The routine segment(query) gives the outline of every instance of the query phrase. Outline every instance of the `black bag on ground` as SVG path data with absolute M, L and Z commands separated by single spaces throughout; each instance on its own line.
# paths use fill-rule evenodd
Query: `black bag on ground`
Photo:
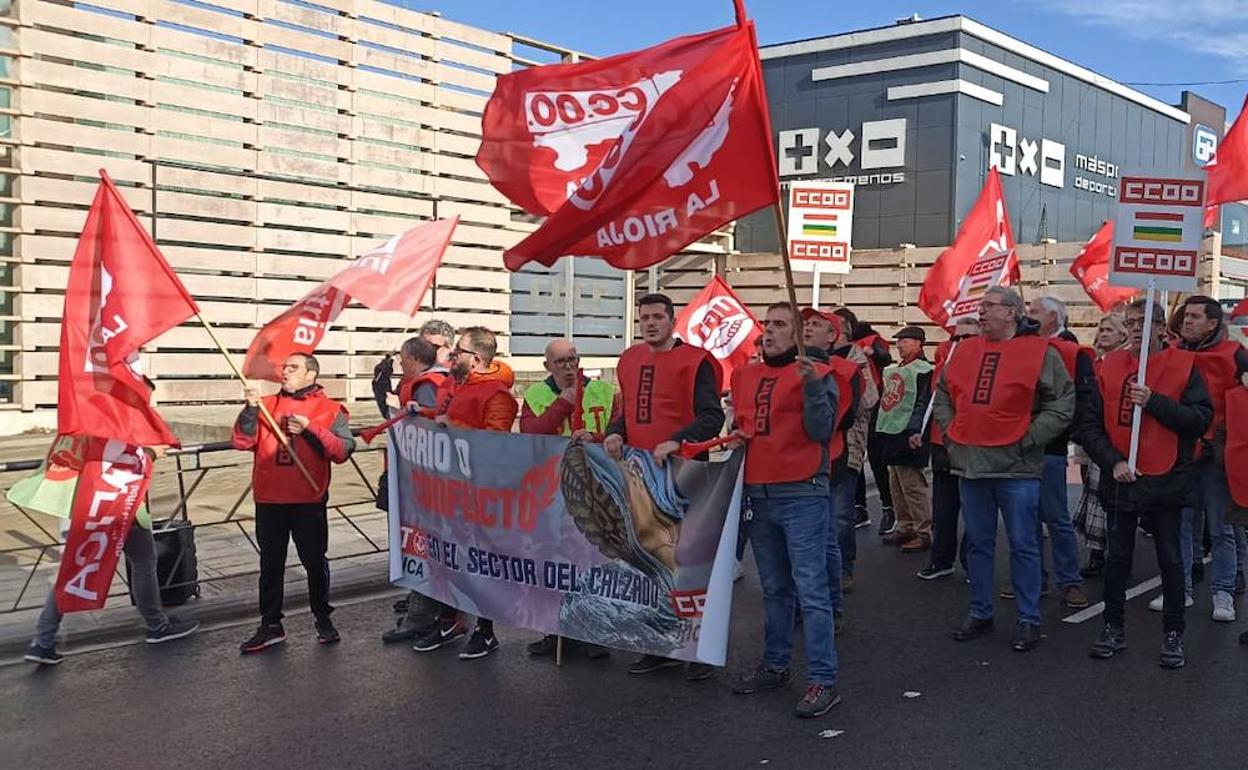
M 190 598 L 201 595 L 198 580 L 197 555 L 193 527 L 187 520 L 153 520 L 153 533 L 157 565 L 157 574 L 162 606 L 168 607 L 184 605 Z M 126 560 L 127 577 L 132 583 L 129 560 Z M 133 593 L 130 600 L 134 603 Z

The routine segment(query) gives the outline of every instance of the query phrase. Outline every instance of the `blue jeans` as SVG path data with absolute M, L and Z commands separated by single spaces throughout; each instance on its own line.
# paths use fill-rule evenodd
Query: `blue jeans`
M 1048 526 L 1054 568 L 1058 587 L 1063 589 L 1078 586 L 1082 583 L 1079 567 L 1078 543 L 1069 511 L 1066 480 L 1067 460 L 1066 456 L 1046 455 L 1040 491 L 1040 521 Z M 1047 574 L 1044 569 L 1043 552 L 1041 547 L 1042 585 L 1047 582 Z M 1038 526 L 1037 543 L 1043 543 Z
M 835 614 L 840 611 L 843 599 L 842 588 L 843 562 L 841 546 L 841 526 L 843 518 L 837 504 L 835 486 L 829 489 L 827 504 L 828 525 L 826 535 L 825 558 L 830 601 L 835 623 Z M 851 521 L 854 515 L 851 508 Z
M 1011 578 L 1016 598 L 1018 620 L 1036 625 L 1040 623 L 1040 557 L 1038 537 L 1040 479 L 962 479 L 959 483 L 964 523 L 970 550 L 968 562 L 971 585 L 970 615 L 977 619 L 991 619 L 994 614 L 994 571 L 998 510 L 1004 519 L 1010 546 Z
M 853 575 L 857 549 L 855 523 L 856 515 L 855 496 L 860 473 L 847 468 L 842 478 L 832 484 L 830 489 L 838 527 L 842 575 Z
M 1213 457 L 1206 456 L 1193 466 L 1194 484 L 1209 525 L 1212 547 L 1212 568 L 1210 582 L 1211 593 L 1223 592 L 1234 593 L 1236 575 L 1239 570 L 1239 543 L 1242 531 L 1237 538 L 1236 527 L 1227 523 L 1226 518 L 1230 503 L 1229 488 L 1224 469 Z
M 837 661 L 827 574 L 827 532 L 829 521 L 827 496 L 788 498 L 751 497 L 753 515 L 749 525 L 751 542 L 763 592 L 765 613 L 764 665 L 772 669 L 787 670 L 792 658 L 795 599 L 800 601 L 803 614 L 803 627 L 809 682 L 833 686 L 837 679 Z

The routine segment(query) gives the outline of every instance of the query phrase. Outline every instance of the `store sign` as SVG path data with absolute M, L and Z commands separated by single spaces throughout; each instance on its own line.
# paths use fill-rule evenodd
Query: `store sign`
M 848 183 L 819 180 L 793 182 L 789 187 L 788 226 L 789 251 L 792 269 L 799 272 L 848 273 L 851 268 L 850 260 L 854 194 L 854 186 Z
M 1216 152 L 1219 140 L 1218 134 L 1212 129 L 1202 124 L 1196 124 L 1193 128 L 1192 160 L 1199 166 L 1203 166 L 1209 163 L 1213 159 Z
M 906 148 L 906 118 L 863 122 L 857 135 L 851 129 L 829 130 L 824 135 L 819 128 L 806 128 L 780 131 L 778 142 L 778 169 L 780 177 L 812 175 L 820 172 L 819 158 L 835 173 L 839 167 L 850 168 L 857 162 L 859 173 L 833 177 L 830 181 L 846 182 L 858 185 L 893 184 L 905 181 L 904 171 Z
M 1015 174 L 1037 176 L 1042 184 L 1058 188 L 1064 187 L 1066 152 L 1065 144 L 1042 138 L 1039 142 L 1025 138 L 1020 139 L 1017 130 L 992 122 L 989 135 L 989 168 L 997 168 L 1002 175 L 1011 176 Z
M 1114 231 L 1114 245 L 1110 262 L 1110 281 L 1112 285 L 1146 288 L 1154 281 L 1156 288 L 1189 292 L 1196 291 L 1199 248 L 1203 232 L 1202 220 L 1205 195 L 1205 179 L 1198 173 L 1175 172 L 1160 176 L 1139 173 L 1124 174 Z

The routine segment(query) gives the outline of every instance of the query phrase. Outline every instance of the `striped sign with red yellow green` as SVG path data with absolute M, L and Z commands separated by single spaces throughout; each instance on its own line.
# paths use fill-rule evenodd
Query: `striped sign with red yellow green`
M 1183 233 L 1182 223 L 1183 219 L 1182 215 L 1177 213 L 1139 211 L 1134 214 L 1133 231 L 1133 239 L 1137 241 L 1172 243 L 1181 242 Z
M 837 224 L 840 218 L 839 214 L 827 214 L 803 213 L 802 234 L 806 236 L 820 236 L 831 237 L 837 235 Z

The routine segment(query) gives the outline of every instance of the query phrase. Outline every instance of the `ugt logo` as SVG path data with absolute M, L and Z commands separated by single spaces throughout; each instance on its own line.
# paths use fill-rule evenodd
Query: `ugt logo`
M 988 352 L 983 356 L 973 389 L 971 403 L 976 404 L 990 404 L 996 378 L 999 368 L 1001 356 L 1001 352 Z

